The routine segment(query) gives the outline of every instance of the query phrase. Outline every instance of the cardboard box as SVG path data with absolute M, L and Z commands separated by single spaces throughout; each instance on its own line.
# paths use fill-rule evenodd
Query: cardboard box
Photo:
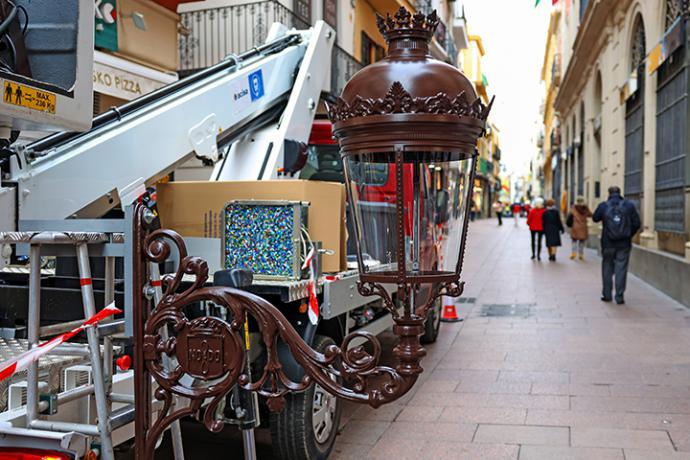
M 221 238 L 223 231 L 222 212 L 226 203 L 232 200 L 279 200 L 306 201 L 310 203 L 308 215 L 308 230 L 313 241 L 321 241 L 323 248 L 335 251 L 334 255 L 323 255 L 323 272 L 338 272 L 346 269 L 345 191 L 344 185 L 340 183 L 296 180 L 274 180 L 276 181 L 180 182 L 172 182 L 158 185 L 157 190 L 158 209 L 163 227 L 172 229 L 186 237 Z

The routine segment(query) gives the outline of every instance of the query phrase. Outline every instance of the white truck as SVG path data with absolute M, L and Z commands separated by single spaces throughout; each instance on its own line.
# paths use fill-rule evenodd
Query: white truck
M 274 23 L 264 44 L 239 55 L 229 56 L 217 64 L 96 117 L 89 130 L 83 112 L 90 112 L 89 61 L 94 46 L 89 33 L 75 35 L 77 78 L 67 90 L 19 74 L 17 69 L 0 69 L 4 85 L 42 94 L 53 104 L 47 111 L 3 101 L 0 105 L 0 135 L 5 139 L 0 154 L 0 345 L 0 363 L 83 321 L 91 309 L 112 299 L 125 310 L 124 319 L 102 325 L 87 344 L 65 345 L 55 354 L 0 384 L 0 451 L 24 454 L 26 458 L 95 458 L 113 460 L 131 443 L 133 418 L 132 370 L 116 370 L 114 358 L 128 349 L 131 332 L 131 259 L 127 239 L 127 207 L 160 179 L 196 159 L 208 166 L 208 180 L 275 180 L 279 170 L 293 168 L 294 151 L 308 142 L 319 100 L 326 87 L 335 32 L 321 20 L 309 30 L 295 31 Z M 354 269 L 318 278 L 320 322 L 313 326 L 297 308 L 308 295 L 305 281 L 256 281 L 246 288 L 267 298 L 285 313 L 305 340 L 319 350 L 359 328 L 378 335 L 393 323 L 381 305 L 359 295 L 356 288 L 357 273 Z M 325 459 L 333 449 L 342 403 L 316 385 L 304 392 L 290 395 L 284 412 L 268 417 L 274 445 L 280 457 L 292 459 Z M 61 127 L 81 131 L 63 131 L 24 145 L 12 144 L 21 129 L 55 129 Z M 98 241 L 89 242 L 90 253 L 80 249 L 88 245 L 73 242 L 61 245 L 57 234 L 73 236 L 90 231 Z M 219 258 L 214 244 L 190 243 L 191 252 L 211 260 Z M 435 341 L 440 323 L 440 303 L 427 325 L 424 341 Z M 259 424 L 257 419 L 245 424 L 245 457 L 253 458 L 251 429 Z M 281 356 L 285 368 L 295 376 L 302 371 L 286 350 Z M 333 157 L 333 145 L 310 145 L 311 155 Z M 183 459 L 179 425 L 172 425 L 176 460 Z M 45 256 L 64 256 L 75 252 L 70 246 L 77 245 L 77 265 L 59 257 L 56 268 Z M 93 31 L 91 14 L 78 14 L 78 30 Z M 230 396 L 227 407 L 218 417 L 237 423 Z M 94 278 L 91 297 L 80 282 L 86 270 Z M 72 7 L 84 12 L 94 7 L 90 0 L 72 0 Z M 261 366 L 261 348 L 254 347 L 250 355 L 254 364 Z M 31 2 L 16 1 L 33 14 Z M 329 180 L 338 179 L 338 172 L 329 168 Z M 318 166 L 308 174 L 317 179 Z

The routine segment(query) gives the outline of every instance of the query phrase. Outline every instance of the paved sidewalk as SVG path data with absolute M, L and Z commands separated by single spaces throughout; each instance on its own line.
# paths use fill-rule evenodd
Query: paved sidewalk
M 459 304 L 464 323 L 444 324 L 438 343 L 428 347 L 428 355 L 423 364 L 426 370 L 416 388 L 400 401 L 376 410 L 348 404 L 344 423 L 331 458 L 335 460 L 373 458 L 402 459 L 690 459 L 690 310 L 630 275 L 625 306 L 600 302 L 600 265 L 594 251 L 588 251 L 585 262 L 569 261 L 569 244 L 560 250 L 558 263 L 530 261 L 529 233 L 522 219 L 519 229 L 508 219 L 500 229 L 494 219 L 472 223 L 464 275 L 467 285 L 463 298 L 474 297 L 477 302 Z M 482 307 L 493 304 L 496 313 L 515 303 L 524 316 L 483 316 Z

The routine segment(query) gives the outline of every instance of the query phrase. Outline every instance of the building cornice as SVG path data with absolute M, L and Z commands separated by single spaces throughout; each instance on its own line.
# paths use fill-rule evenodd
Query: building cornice
M 608 34 L 612 33 L 608 26 L 610 19 L 617 8 L 625 10 L 633 0 L 594 0 L 590 4 L 579 28 L 573 46 L 573 53 L 563 77 L 557 97 L 554 104 L 557 111 L 565 113 L 579 93 L 586 80 L 587 72 L 594 68 L 602 48 L 608 41 Z
M 546 73 L 549 69 L 548 68 L 551 64 L 549 59 L 552 42 L 556 37 L 557 32 L 561 14 L 560 10 L 555 10 L 550 17 L 550 22 L 548 31 L 547 35 L 547 39 L 543 61 L 541 76 L 542 81 L 545 81 Z

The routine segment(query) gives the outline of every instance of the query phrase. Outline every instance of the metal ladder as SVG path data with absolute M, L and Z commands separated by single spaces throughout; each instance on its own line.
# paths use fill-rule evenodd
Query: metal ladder
M 112 393 L 113 377 L 113 346 L 112 335 L 124 330 L 124 320 L 119 320 L 86 329 L 88 344 L 86 348 L 89 357 L 93 383 L 57 394 L 57 405 L 81 398 L 95 396 L 97 424 L 65 422 L 41 419 L 40 413 L 49 407 L 47 402 L 40 400 L 38 363 L 32 363 L 27 371 L 26 428 L 39 430 L 63 432 L 75 432 L 100 439 L 100 457 L 105 460 L 114 460 L 113 431 L 134 421 L 134 408 L 132 396 Z M 44 328 L 40 328 L 41 280 L 41 262 L 42 248 L 53 249 L 52 254 L 64 254 L 68 246 L 73 246 L 76 253 L 82 300 L 85 320 L 97 313 L 89 257 L 89 246 L 99 246 L 98 252 L 105 255 L 105 306 L 115 300 L 115 255 L 102 248 L 110 243 L 124 244 L 124 234 L 118 233 L 61 231 L 18 232 L 0 232 L 0 244 L 28 244 L 30 260 L 27 335 L 29 349 L 37 347 L 42 334 L 56 335 L 69 330 L 83 321 L 74 321 Z M 184 460 L 180 426 L 178 421 L 172 427 L 173 448 L 175 460 Z M 129 403 L 124 407 L 113 412 L 112 402 Z M 121 252 L 127 258 L 127 249 Z

